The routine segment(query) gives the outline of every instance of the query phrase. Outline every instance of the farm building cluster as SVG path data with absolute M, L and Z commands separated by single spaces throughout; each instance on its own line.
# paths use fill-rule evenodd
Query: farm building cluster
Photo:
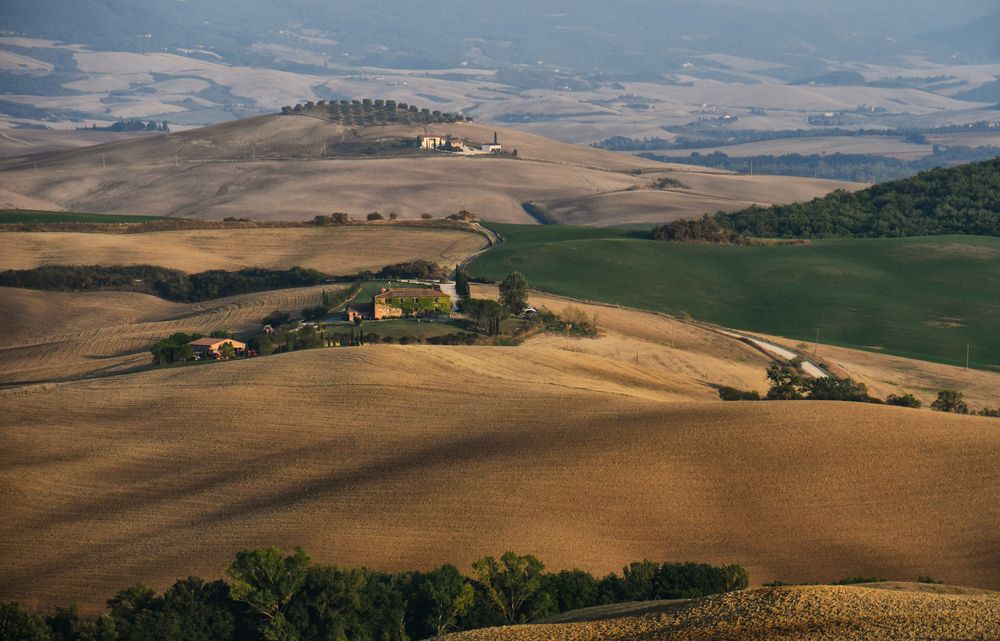
M 472 155 L 478 155 L 487 154 L 491 155 L 503 153 L 503 147 L 499 142 L 497 133 L 494 131 L 494 138 L 492 143 L 477 144 L 449 135 L 428 135 L 418 136 L 416 142 L 417 147 L 422 150 L 431 150 L 442 151 Z
M 248 355 L 248 351 L 246 343 L 227 338 L 221 338 L 207 337 L 198 339 L 188 342 L 196 359 L 216 359 L 225 358 L 227 353 L 230 353 L 236 357 Z
M 418 316 L 426 314 L 449 314 L 452 308 L 451 297 L 439 289 L 421 288 L 382 288 L 380 293 L 374 295 L 371 304 L 348 306 L 344 312 L 348 321 L 366 320 L 377 320 Z

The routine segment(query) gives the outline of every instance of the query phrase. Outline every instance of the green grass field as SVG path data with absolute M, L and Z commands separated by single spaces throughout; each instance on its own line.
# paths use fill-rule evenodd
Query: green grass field
M 24 223 L 28 224 L 41 223 L 61 223 L 65 222 L 86 223 L 138 223 L 169 219 L 164 217 L 97 214 L 66 212 L 56 212 L 29 210 L 21 210 L 1 209 L 0 214 L 0 224 L 7 224 Z
M 967 345 L 971 346 L 971 362 L 974 367 L 1000 370 L 1000 238 L 956 236 L 887 239 L 849 239 L 819 240 L 802 246 L 756 247 L 685 244 L 646 240 L 642 232 L 618 229 L 491 224 L 507 241 L 475 260 L 469 267 L 470 276 L 498 281 L 515 269 L 525 274 L 533 288 L 566 296 L 673 314 L 687 313 L 699 320 L 811 342 L 819 329 L 821 342 L 878 351 L 925 360 L 964 365 Z

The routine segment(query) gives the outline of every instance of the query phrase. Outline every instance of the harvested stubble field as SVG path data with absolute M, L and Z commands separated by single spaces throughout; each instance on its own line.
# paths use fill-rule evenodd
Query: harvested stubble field
M 0 480 L 6 517 L 0 526 L 1 596 L 43 605 L 78 600 L 89 608 L 137 579 L 161 588 L 182 574 L 218 577 L 236 549 L 261 545 L 304 546 L 320 561 L 401 570 L 452 561 L 463 568 L 484 553 L 511 549 L 538 554 L 553 569 L 578 566 L 600 574 L 642 558 L 744 563 L 755 580 L 821 581 L 862 574 L 908 580 L 925 573 L 959 583 L 996 589 L 1000 554 L 994 534 L 1000 526 L 1000 485 L 995 472 L 1000 440 L 995 420 L 853 404 L 662 402 L 677 394 L 668 389 L 651 399 L 663 377 L 625 363 L 573 350 L 589 341 L 554 338 L 539 341 L 536 354 L 513 348 L 401 346 L 317 350 L 208 366 L 166 369 L 95 380 L 2 389 Z
M 374 210 L 397 213 L 401 218 L 417 218 L 421 213 L 448 214 L 467 208 L 497 221 L 534 223 L 520 204 L 527 201 L 567 203 L 589 196 L 608 194 L 611 200 L 589 209 L 585 200 L 575 205 L 574 218 L 594 225 L 658 220 L 722 209 L 741 209 L 752 202 L 775 203 L 818 197 L 838 187 L 853 188 L 859 185 L 796 178 L 742 177 L 705 170 L 703 178 L 696 167 L 673 167 L 633 156 L 561 143 L 506 129 L 498 130 L 504 149 L 518 149 L 518 158 L 464 158 L 438 152 L 379 153 L 383 141 L 414 140 L 418 134 L 455 135 L 477 144 L 491 140 L 495 128 L 469 123 L 430 126 L 428 133 L 422 127 L 395 125 L 351 129 L 311 116 L 263 116 L 174 134 L 0 161 L 4 187 L 13 206 L 55 210 L 67 208 L 100 213 L 143 214 L 218 219 L 230 216 L 274 220 L 299 220 L 339 210 L 358 215 Z M 629 174 L 635 170 L 675 174 L 705 185 L 694 193 L 653 190 L 638 202 L 616 195 L 650 187 L 651 176 Z M 351 148 L 370 146 L 372 155 L 342 154 L 338 150 L 347 140 Z
M 485 247 L 487 242 L 484 236 L 467 231 L 387 225 L 163 231 L 134 234 L 54 232 L 22 232 L 0 233 L 0 269 L 28 269 L 46 265 L 154 265 L 193 273 L 210 270 L 235 270 L 251 267 L 282 269 L 299 266 L 337 275 L 348 275 L 365 270 L 376 271 L 387 265 L 419 259 L 450 266 Z
M 631 641 L 662 639 L 681 641 L 874 641 L 988 640 L 994 638 L 1000 626 L 1000 594 L 930 594 L 917 591 L 889 592 L 865 587 L 810 586 L 785 588 L 764 588 L 705 598 L 690 602 L 662 605 L 662 612 L 613 619 L 564 624 L 531 625 L 474 631 L 447 636 L 450 641 Z
M 221 327 L 238 333 L 259 328 L 261 319 L 274 310 L 295 311 L 320 304 L 323 286 L 273 291 L 237 296 L 194 304 L 175 304 L 149 295 L 121 292 L 65 293 L 0 288 L 0 315 L 4 337 L 0 343 L 0 385 L 21 385 L 30 383 L 65 380 L 126 372 L 145 367 L 150 363 L 149 349 L 152 344 L 176 332 L 197 332 L 205 334 Z M 333 292 L 339 285 L 324 288 Z

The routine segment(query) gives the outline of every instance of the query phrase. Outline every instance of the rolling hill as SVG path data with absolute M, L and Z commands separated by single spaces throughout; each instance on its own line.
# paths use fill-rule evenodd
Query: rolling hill
M 1000 595 L 969 590 L 940 588 L 937 593 L 917 584 L 894 584 L 892 590 L 878 589 L 878 585 L 842 587 L 823 586 L 759 589 L 679 603 L 664 603 L 651 608 L 636 603 L 632 609 L 640 613 L 630 615 L 627 608 L 619 608 L 622 615 L 612 618 L 584 611 L 563 617 L 568 623 L 531 625 L 466 632 L 446 637 L 451 641 L 555 641 L 621 641 L 643 639 L 665 639 L 691 641 L 709 638 L 718 641 L 890 641 L 914 638 L 933 640 L 989 638 L 1000 621 Z
M 367 270 L 376 271 L 387 265 L 421 259 L 450 267 L 485 247 L 488 243 L 482 235 L 459 230 L 387 225 L 374 225 L 280 228 L 216 229 L 148 232 L 135 234 L 67 232 L 27 232 L 7 233 L 0 236 L 0 269 L 29 269 L 45 265 L 153 265 L 194 273 L 209 270 L 237 270 L 249 267 L 283 269 L 298 266 L 338 275 L 348 275 Z
M 4 444 L 0 456 L 5 518 L 0 528 L 1 597 L 38 605 L 75 601 L 95 606 L 122 586 L 141 579 L 159 589 L 177 577 L 178 568 L 206 577 L 217 577 L 238 549 L 263 545 L 306 546 L 318 561 L 398 570 L 452 562 L 463 568 L 487 550 L 513 549 L 538 554 L 554 569 L 576 565 L 600 574 L 637 558 L 741 562 L 755 580 L 825 581 L 861 574 L 904 580 L 927 574 L 964 584 L 996 589 L 997 480 L 994 471 L 1000 440 L 995 420 L 845 403 L 666 403 L 648 398 L 660 388 L 653 374 L 630 365 L 582 357 L 567 338 L 532 359 L 511 348 L 380 347 L 318 350 L 216 365 L 161 370 L 93 380 L 0 390 Z
M 522 271 L 534 287 L 557 294 L 673 314 L 691 314 L 695 319 L 812 343 L 819 327 L 821 342 L 964 366 L 968 347 L 972 366 L 997 370 L 1000 347 L 996 341 L 994 320 L 999 310 L 995 293 L 1000 290 L 1000 238 L 972 236 L 942 236 L 907 238 L 814 240 L 807 244 L 783 246 L 748 246 L 652 241 L 646 232 L 561 226 L 495 226 L 507 242 L 475 259 L 469 267 L 470 275 L 498 281 L 514 270 Z
M 416 218 L 425 212 L 443 216 L 466 208 L 490 220 L 527 223 L 535 221 L 521 205 L 530 200 L 545 209 L 552 203 L 553 216 L 595 225 L 664 221 L 712 212 L 812 198 L 839 188 L 855 189 L 858 185 L 820 180 L 737 176 L 691 167 L 666 165 L 622 154 L 560 143 L 528 134 L 475 124 L 347 126 L 331 121 L 318 109 L 305 115 L 262 116 L 194 130 L 0 161 L 4 202 L 11 207 L 65 209 L 98 213 L 141 214 L 218 219 L 231 216 L 273 220 L 300 220 L 341 210 L 359 217 L 370 211 L 395 212 L 402 218 Z M 451 134 L 476 144 L 492 141 L 495 130 L 506 151 L 518 150 L 518 158 L 456 157 L 442 152 L 417 152 L 400 146 L 423 134 Z M 678 177 L 689 189 L 653 189 L 655 179 L 666 176 Z
M 746 235 L 770 238 L 856 237 L 871 238 L 957 234 L 1000 236 L 1000 157 L 995 159 L 947 168 L 935 168 L 912 177 L 877 185 L 854 192 L 835 192 L 816 200 L 768 208 L 754 207 L 742 211 L 716 215 L 716 220 L 723 226 Z

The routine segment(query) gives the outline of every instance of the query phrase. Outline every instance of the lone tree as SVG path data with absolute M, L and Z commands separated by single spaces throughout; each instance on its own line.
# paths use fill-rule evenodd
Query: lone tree
M 530 555 L 520 556 L 509 550 L 498 560 L 493 557 L 484 557 L 473 564 L 474 575 L 489 601 L 498 611 L 506 623 L 511 624 L 522 622 L 531 618 L 535 613 L 547 610 L 552 597 L 543 591 L 544 564 L 538 559 Z
M 260 628 L 261 635 L 270 641 L 295 641 L 298 636 L 294 628 L 285 617 L 285 609 L 306 580 L 310 559 L 301 548 L 296 548 L 295 554 L 285 557 L 277 547 L 240 551 L 227 572 L 230 579 L 231 599 L 244 603 L 253 611 L 262 617 Z
M 499 286 L 499 291 L 500 303 L 513 314 L 520 314 L 527 308 L 528 284 L 526 278 L 519 272 L 512 272 Z
M 964 400 L 962 393 L 956 390 L 943 390 L 938 393 L 937 399 L 931 405 L 931 409 L 937 411 L 961 414 L 968 414 L 969 410 L 968 406 Z

